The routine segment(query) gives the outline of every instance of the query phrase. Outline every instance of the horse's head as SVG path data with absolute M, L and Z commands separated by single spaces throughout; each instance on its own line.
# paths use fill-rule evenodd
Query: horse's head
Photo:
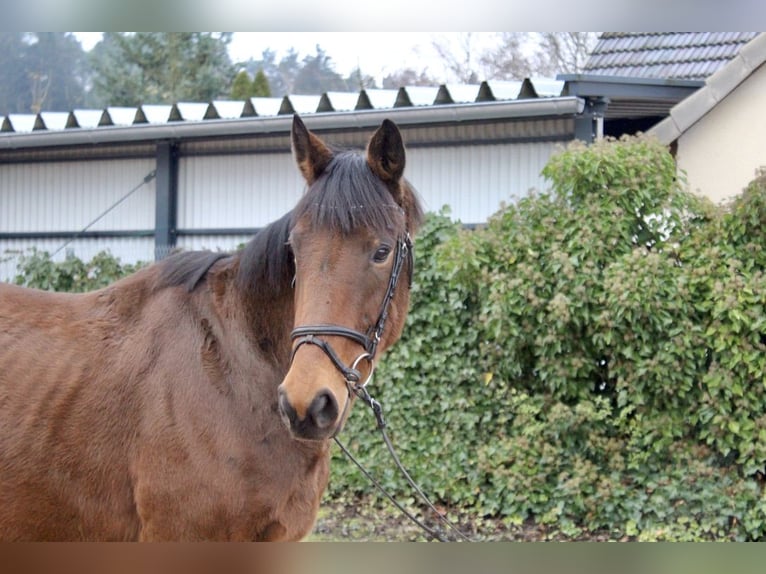
M 292 139 L 293 154 L 308 186 L 305 194 L 293 212 L 290 242 L 295 257 L 294 328 L 292 335 L 293 352 L 289 370 L 279 388 L 279 410 L 294 436 L 302 439 L 321 440 L 332 436 L 345 422 L 353 395 L 351 387 L 367 382 L 382 353 L 399 338 L 405 321 L 409 300 L 409 277 L 412 272 L 410 235 L 420 223 L 422 212 L 416 196 L 403 176 L 405 152 L 400 133 L 395 124 L 386 120 L 370 139 L 366 153 L 348 152 L 335 153 L 306 128 L 297 116 L 293 120 Z

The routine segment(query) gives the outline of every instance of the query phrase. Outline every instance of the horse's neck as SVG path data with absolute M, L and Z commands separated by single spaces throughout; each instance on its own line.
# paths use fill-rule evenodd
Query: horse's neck
M 277 286 L 265 281 L 251 281 L 246 286 L 240 283 L 232 283 L 227 291 L 229 296 L 235 299 L 233 305 L 241 310 L 248 339 L 256 346 L 255 350 L 274 366 L 286 373 L 289 363 L 291 342 L 290 337 L 294 319 L 294 306 L 292 286 L 288 280 Z

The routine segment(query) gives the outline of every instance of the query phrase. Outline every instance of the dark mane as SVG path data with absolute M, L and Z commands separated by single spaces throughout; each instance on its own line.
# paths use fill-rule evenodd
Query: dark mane
M 184 286 L 188 292 L 192 292 L 200 283 L 208 271 L 218 260 L 231 256 L 226 252 L 193 251 L 173 254 L 159 263 L 160 271 L 153 288 L 157 290 L 168 287 Z
M 241 254 L 237 282 L 238 286 L 244 290 L 267 289 L 273 292 L 290 283 L 295 274 L 295 270 L 292 253 L 288 241 L 291 225 L 292 212 L 288 213 L 258 232 L 246 246 Z
M 403 221 L 403 209 L 394 202 L 391 193 L 385 184 L 372 172 L 364 156 L 356 152 L 346 151 L 336 154 L 322 174 L 307 191 L 294 210 L 296 220 L 308 215 L 312 226 L 328 228 L 345 236 L 354 230 L 364 226 L 373 230 L 395 229 L 394 221 Z
M 260 286 L 273 291 L 290 281 L 295 272 L 291 252 L 287 242 L 290 226 L 291 214 L 289 213 L 257 233 L 241 252 L 237 281 L 240 287 L 250 289 Z M 209 270 L 219 260 L 233 255 L 225 252 L 192 251 L 173 254 L 157 264 L 160 270 L 153 287 L 158 290 L 168 287 L 184 286 L 187 292 L 192 292 L 202 281 Z

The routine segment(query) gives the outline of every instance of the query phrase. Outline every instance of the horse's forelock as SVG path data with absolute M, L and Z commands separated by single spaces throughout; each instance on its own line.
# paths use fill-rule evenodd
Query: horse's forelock
M 406 190 L 407 200 L 401 206 L 396 202 L 389 186 L 376 176 L 370 168 L 364 156 L 356 152 L 342 152 L 336 154 L 322 174 L 308 189 L 294 211 L 295 220 L 307 218 L 313 227 L 326 228 L 346 236 L 360 228 L 366 228 L 374 231 L 393 230 L 412 219 L 408 210 L 414 212 L 416 224 L 422 217 L 422 211 L 416 197 L 404 180 L 400 184 L 402 192 Z

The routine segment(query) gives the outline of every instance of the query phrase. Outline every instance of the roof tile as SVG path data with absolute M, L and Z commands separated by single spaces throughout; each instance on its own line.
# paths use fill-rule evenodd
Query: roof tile
M 584 68 L 584 72 L 594 74 L 631 76 L 636 77 L 662 77 L 672 79 L 705 79 L 737 55 L 740 49 L 758 34 L 755 32 L 669 32 L 665 33 L 603 33 Z

